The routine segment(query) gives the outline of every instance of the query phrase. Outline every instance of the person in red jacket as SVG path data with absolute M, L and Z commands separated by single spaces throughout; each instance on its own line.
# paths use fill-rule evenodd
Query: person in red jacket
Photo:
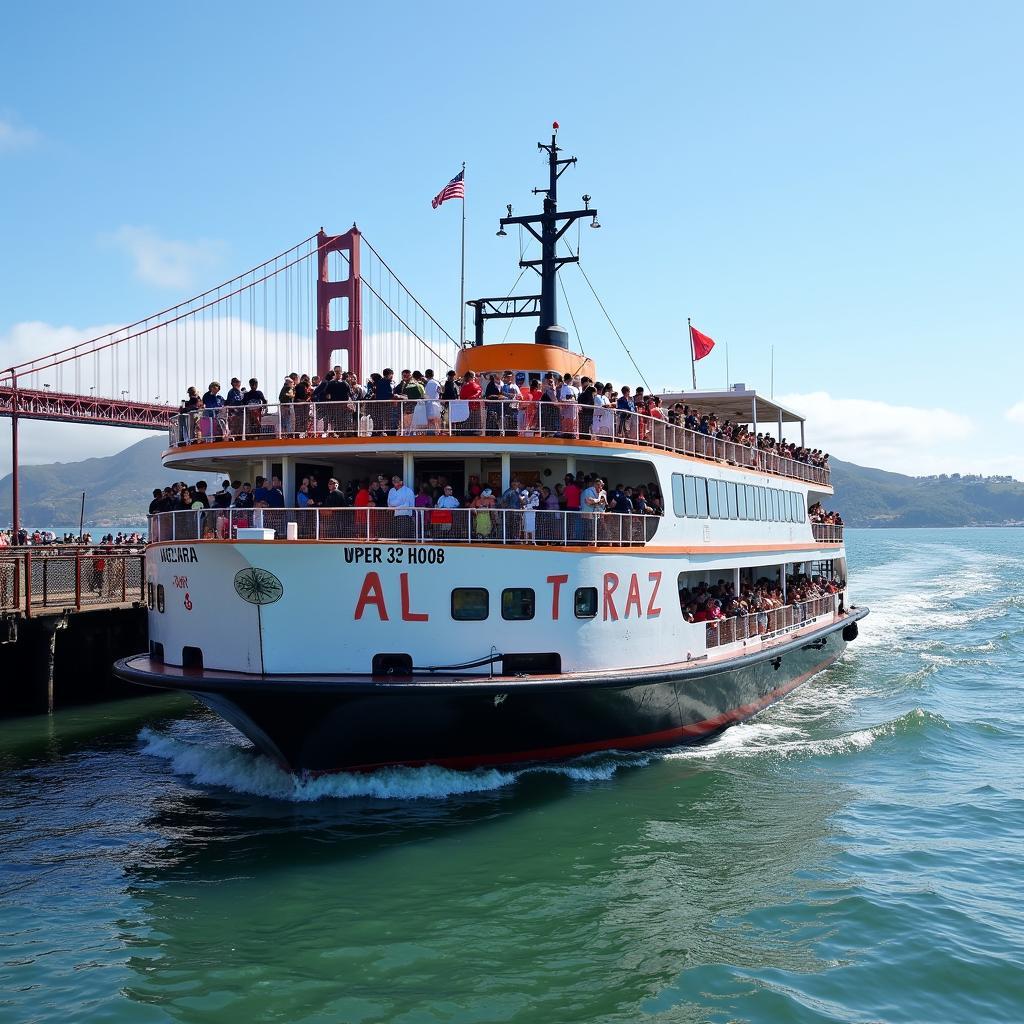
M 469 403 L 469 415 L 466 421 L 466 428 L 468 432 L 484 433 L 483 426 L 482 401 L 483 391 L 473 371 L 467 371 L 459 393 L 460 399 Z

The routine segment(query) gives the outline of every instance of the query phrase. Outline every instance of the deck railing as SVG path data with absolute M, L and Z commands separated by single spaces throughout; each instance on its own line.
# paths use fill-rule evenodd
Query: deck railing
M 49 553 L 44 550 L 0 549 L 0 611 L 22 613 L 28 616 L 46 610 L 82 610 L 92 607 L 124 605 L 144 601 L 144 554 L 140 552 L 98 552 L 66 554 Z
M 619 442 L 695 456 L 727 464 L 746 467 L 812 483 L 829 485 L 830 468 L 782 457 L 747 445 L 724 441 L 645 415 L 578 404 L 504 400 L 438 401 L 404 400 L 250 405 L 176 414 L 170 422 L 170 446 L 177 447 L 235 440 L 325 438 L 414 437 L 418 436 L 560 438 Z
M 812 523 L 812 531 L 813 539 L 818 542 L 833 543 L 841 543 L 843 540 L 843 526 L 839 525 L 819 523 Z
M 706 623 L 707 648 L 711 648 L 754 637 L 766 637 L 793 629 L 818 616 L 834 613 L 843 594 L 830 594 L 766 611 L 724 618 Z
M 408 508 L 404 509 L 307 507 L 287 509 L 217 509 L 158 513 L 149 517 L 150 542 L 185 542 L 246 539 L 244 531 L 255 528 L 274 531 L 274 539 L 361 542 L 392 541 L 399 543 L 468 544 L 481 543 L 519 545 L 538 544 L 560 546 L 598 545 L 605 546 L 643 546 L 651 540 L 660 521 L 659 516 L 538 510 Z

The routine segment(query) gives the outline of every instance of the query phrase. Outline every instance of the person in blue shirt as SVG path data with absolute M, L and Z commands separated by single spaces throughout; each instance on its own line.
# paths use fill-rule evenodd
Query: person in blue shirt
M 220 394 L 221 388 L 219 382 L 214 381 L 209 384 L 208 390 L 202 398 L 203 416 L 205 421 L 203 433 L 208 439 L 212 439 L 223 434 L 223 422 L 219 410 L 225 406 L 225 398 Z
M 241 381 L 236 377 L 231 379 L 231 386 L 226 395 L 225 403 L 228 408 L 228 428 L 232 436 L 240 434 L 243 414 L 240 410 L 244 402 L 244 392 L 241 388 Z
M 615 404 L 618 411 L 618 433 L 622 436 L 631 436 L 634 432 L 636 407 L 630 395 L 630 390 L 629 386 L 622 386 L 621 395 Z

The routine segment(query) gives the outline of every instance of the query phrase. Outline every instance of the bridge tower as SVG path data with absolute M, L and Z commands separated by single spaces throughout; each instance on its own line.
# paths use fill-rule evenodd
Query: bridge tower
M 354 223 L 349 231 L 341 235 L 329 236 L 321 229 L 317 235 L 318 255 L 316 357 L 316 372 L 323 377 L 331 368 L 333 354 L 341 350 L 347 354 L 347 369 L 355 373 L 358 382 L 363 383 L 361 362 L 362 348 L 362 325 L 360 263 L 360 246 L 361 234 Z M 329 271 L 329 255 L 332 251 L 340 253 L 349 273 L 344 280 L 331 281 Z M 347 315 L 345 325 L 335 328 L 331 321 L 331 302 L 338 298 L 347 299 Z

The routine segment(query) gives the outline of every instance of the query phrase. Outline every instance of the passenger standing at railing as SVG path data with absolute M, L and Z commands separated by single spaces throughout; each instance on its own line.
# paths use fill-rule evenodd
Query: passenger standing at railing
M 502 380 L 499 386 L 503 404 L 502 411 L 504 422 L 504 432 L 508 435 L 515 435 L 517 431 L 517 420 L 518 404 L 521 397 L 520 388 L 515 382 L 513 370 L 505 370 L 502 376 Z
M 370 481 L 368 478 L 360 480 L 353 504 L 358 511 L 355 513 L 356 533 L 357 537 L 370 537 L 369 526 L 370 509 L 374 504 L 370 494 Z
M 267 402 L 264 394 L 259 388 L 259 384 L 257 378 L 250 378 L 249 383 L 249 389 L 245 394 L 243 400 L 245 420 L 244 427 L 244 432 L 249 436 L 260 434 L 262 429 L 262 415 Z
M 622 386 L 620 397 L 616 400 L 617 416 L 617 432 L 620 437 L 637 441 L 636 414 L 636 406 L 630 394 L 630 386 Z
M 308 374 L 302 374 L 295 386 L 295 410 L 295 421 L 294 425 L 297 436 L 305 436 L 309 433 L 310 421 L 310 404 L 312 397 L 312 384 Z
M 581 496 L 582 520 L 584 524 L 586 534 L 585 538 L 588 543 L 598 543 L 600 517 L 608 510 L 608 496 L 604 488 L 604 481 L 599 477 L 595 477 L 589 486 L 583 491 Z
M 406 382 L 404 393 L 405 402 L 409 411 L 406 417 L 406 425 L 407 433 L 414 435 L 422 435 L 427 427 L 426 392 L 422 374 L 418 370 L 413 372 L 411 379 Z
M 425 482 L 421 482 L 414 503 L 416 512 L 417 536 L 421 538 L 427 538 L 432 535 L 430 529 L 432 521 L 430 511 L 434 503 L 430 492 L 429 485 Z
M 443 539 L 451 534 L 454 517 L 454 510 L 460 508 L 460 503 L 454 495 L 453 487 L 445 484 L 442 494 L 437 500 L 435 509 L 431 517 L 432 529 L 436 539 Z M 456 531 L 459 536 L 462 531 Z
M 349 436 L 355 434 L 355 408 L 351 400 L 351 390 L 349 384 L 343 377 L 339 378 L 334 371 L 328 371 L 327 378 L 325 414 L 328 432 Z
M 187 394 L 179 409 L 179 438 L 181 442 L 187 444 L 193 440 L 194 428 L 194 419 L 202 405 L 197 390 L 193 385 L 187 389 Z
M 612 410 L 614 398 L 609 386 L 602 388 L 599 383 L 595 388 L 593 402 L 594 408 L 592 422 L 592 438 L 602 440 L 612 440 L 614 436 L 614 414 Z
M 293 433 L 294 429 L 293 405 L 295 401 L 295 383 L 290 376 L 286 376 L 280 391 L 278 400 L 279 404 L 279 430 L 281 436 L 287 436 Z
M 433 369 L 429 368 L 424 372 L 423 385 L 426 401 L 424 409 L 427 429 L 430 433 L 437 434 L 441 432 L 441 388 L 435 377 Z
M 474 432 L 482 435 L 484 433 L 483 424 L 482 403 L 483 391 L 474 371 L 465 372 L 464 382 L 460 389 L 459 396 L 460 400 L 468 403 L 466 410 L 466 417 L 458 422 L 465 425 L 460 432 Z M 454 423 L 456 417 L 452 417 Z
M 394 523 L 393 535 L 401 539 L 410 539 L 413 534 L 413 519 L 415 503 L 415 496 L 411 488 L 404 483 L 401 476 L 396 475 L 392 477 L 392 486 L 387 495 L 387 503 L 392 512 Z
M 231 380 L 231 385 L 225 397 L 225 403 L 227 410 L 228 431 L 233 438 L 241 435 L 242 421 L 243 414 L 241 410 L 244 399 L 244 393 L 241 387 L 241 380 L 234 376 Z
M 558 409 L 558 385 L 554 374 L 550 372 L 544 375 L 539 410 L 541 435 L 552 436 L 557 432 L 559 420 Z
M 572 374 L 565 373 L 562 378 L 562 383 L 558 390 L 560 425 L 561 436 L 567 438 L 578 438 L 579 426 L 579 410 L 578 403 L 579 391 L 573 383 Z
M 202 417 L 202 436 L 208 440 L 213 440 L 224 434 L 224 424 L 219 411 L 225 406 L 225 400 L 220 393 L 221 389 L 220 382 L 212 381 L 202 399 L 203 412 Z
M 579 428 L 581 436 L 591 436 L 593 431 L 594 412 L 596 391 L 592 378 L 585 376 L 580 380 L 581 386 L 578 398 L 579 410 Z
M 342 536 L 343 517 L 347 514 L 341 510 L 346 506 L 346 501 L 339 488 L 339 481 L 335 478 L 328 479 L 327 492 L 324 501 L 324 508 L 318 513 L 321 518 L 320 532 L 322 537 L 335 538 Z

